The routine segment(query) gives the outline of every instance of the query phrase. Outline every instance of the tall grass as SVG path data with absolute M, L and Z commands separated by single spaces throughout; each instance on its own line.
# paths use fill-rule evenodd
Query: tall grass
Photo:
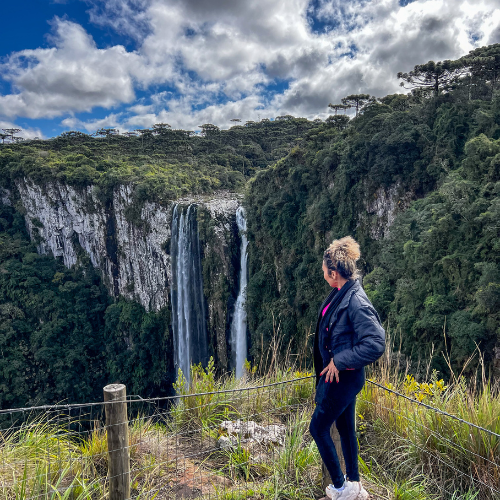
M 190 497 L 200 490 L 218 498 L 283 498 L 301 500 L 321 496 L 321 462 L 317 449 L 308 432 L 308 424 L 313 410 L 314 378 L 309 378 L 289 384 L 284 382 L 311 375 L 294 367 L 291 358 L 279 359 L 280 342 L 276 340 L 269 352 L 269 359 L 253 367 L 247 363 L 245 376 L 238 380 L 231 374 L 217 378 L 212 360 L 206 368 L 193 365 L 189 384 L 180 376 L 175 388 L 179 397 L 168 410 L 148 415 L 135 414 L 131 403 L 130 443 L 132 496 L 137 499 L 168 498 L 185 494 L 178 488 L 186 488 Z M 384 498 L 399 500 L 492 500 L 496 498 L 492 488 L 499 489 L 500 444 L 497 437 L 425 407 L 423 403 L 500 434 L 500 399 L 498 388 L 492 386 L 481 372 L 476 380 L 467 381 L 457 373 L 447 384 L 424 363 L 417 378 L 410 374 L 409 366 L 401 362 L 402 356 L 390 349 L 368 375 L 383 388 L 367 383 L 357 399 L 358 429 L 361 452 L 360 469 L 367 484 L 377 485 Z M 0 432 L 0 497 L 9 500 L 98 500 L 108 497 L 106 431 L 99 425 L 80 437 L 43 416 L 29 418 L 22 426 Z M 221 449 L 217 446 L 223 420 L 253 420 L 261 425 L 284 424 L 287 430 L 284 445 L 256 445 L 242 439 L 229 448 Z M 386 389 L 400 392 L 412 401 L 399 397 Z M 251 388 L 271 384 L 266 390 Z
M 370 373 L 370 378 L 381 385 L 404 395 L 411 401 L 367 382 L 359 397 L 357 409 L 363 456 L 373 463 L 385 481 L 394 479 L 404 481 L 408 478 L 422 478 L 423 492 L 449 498 L 455 495 L 461 498 L 491 499 L 500 497 L 494 490 L 500 490 L 500 439 L 494 435 L 428 408 L 420 403 L 433 407 L 496 434 L 500 434 L 500 392 L 485 378 L 482 369 L 475 380 L 466 380 L 461 374 L 453 374 L 447 385 L 435 372 L 429 373 L 428 364 L 423 373 L 428 379 L 418 382 L 408 371 L 408 366 L 398 366 L 401 355 L 389 348 L 379 363 Z

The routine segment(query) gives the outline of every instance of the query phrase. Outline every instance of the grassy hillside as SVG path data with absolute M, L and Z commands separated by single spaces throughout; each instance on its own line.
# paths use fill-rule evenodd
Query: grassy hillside
M 193 365 L 191 371 L 192 385 L 188 388 L 180 384 L 177 388 L 181 397 L 169 412 L 157 408 L 154 402 L 145 404 L 136 399 L 129 403 L 129 436 L 132 496 L 138 499 L 164 498 L 180 493 L 226 499 L 277 499 L 303 500 L 320 497 L 322 493 L 321 459 L 307 428 L 314 409 L 314 378 L 292 368 L 292 360 L 283 367 L 275 365 L 262 377 L 250 371 L 245 378 L 237 380 L 232 376 L 216 379 L 212 363 L 205 369 Z M 434 374 L 421 383 L 400 373 L 387 355 L 371 375 L 382 383 L 381 387 L 367 383 L 357 399 L 357 430 L 360 447 L 360 470 L 362 481 L 375 500 L 459 500 L 493 500 L 498 487 L 499 440 L 488 431 L 499 434 L 500 398 L 486 384 L 476 392 L 469 391 L 463 377 L 447 385 Z M 3 432 L 0 444 L 0 491 L 7 500 L 27 500 L 36 496 L 45 499 L 66 498 L 72 494 L 76 500 L 102 499 L 108 496 L 109 481 L 105 481 L 108 463 L 107 436 L 97 409 L 84 408 L 74 412 L 72 420 L 65 413 L 62 419 L 35 412 L 26 420 L 18 413 L 12 417 L 17 425 Z M 242 440 L 224 448 L 219 447 L 218 440 L 223 436 L 229 442 L 223 421 L 252 421 L 264 427 L 278 425 L 284 430 L 281 446 L 276 439 L 265 444 Z M 455 415 L 485 430 L 481 430 L 436 412 L 435 408 Z M 85 425 L 90 413 L 93 417 L 92 429 Z M 387 389 L 399 391 L 405 398 L 396 396 Z

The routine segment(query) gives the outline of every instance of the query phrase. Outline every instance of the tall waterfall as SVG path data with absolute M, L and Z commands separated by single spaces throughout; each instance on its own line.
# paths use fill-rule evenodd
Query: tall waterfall
M 196 205 L 190 205 L 185 212 L 177 205 L 173 208 L 172 223 L 171 251 L 172 261 L 172 281 L 171 290 L 172 312 L 172 324 L 174 335 L 174 351 L 176 372 L 180 367 L 188 383 L 190 379 L 190 365 L 200 363 L 206 365 L 208 361 L 208 348 L 203 289 L 202 273 L 196 211 Z
M 231 326 L 231 332 L 230 339 L 233 356 L 235 360 L 236 374 L 237 378 L 241 377 L 243 373 L 244 364 L 247 354 L 247 319 L 245 307 L 246 298 L 247 276 L 247 250 L 248 242 L 246 234 L 246 222 L 244 209 L 240 206 L 237 210 L 236 215 L 237 224 L 241 238 L 240 276 L 239 285 L 239 291 L 235 307 L 233 319 Z

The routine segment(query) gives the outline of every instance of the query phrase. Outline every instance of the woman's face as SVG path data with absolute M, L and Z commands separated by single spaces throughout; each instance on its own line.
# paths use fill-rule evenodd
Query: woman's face
M 323 260 L 322 270 L 323 268 L 324 278 L 332 288 L 337 287 L 338 289 L 337 277 L 337 273 L 334 271 L 330 271 L 331 274 L 329 274 L 329 271 L 324 261 Z

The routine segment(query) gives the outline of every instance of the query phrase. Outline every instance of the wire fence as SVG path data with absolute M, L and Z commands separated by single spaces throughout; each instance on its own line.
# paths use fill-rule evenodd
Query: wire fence
M 124 399 L 128 416 L 122 421 L 106 421 L 106 407 L 117 402 L 47 406 L 0 410 L 0 496 L 6 500 L 65 499 L 80 500 L 113 499 L 276 498 L 318 498 L 322 496 L 321 461 L 308 431 L 309 422 L 314 406 L 315 377 L 308 376 L 257 386 L 239 383 L 241 387 L 148 399 L 130 395 Z M 500 440 L 498 414 L 487 428 L 467 421 L 440 408 L 369 380 L 357 399 L 358 431 L 364 480 L 374 499 L 397 498 L 396 489 L 401 487 L 401 478 L 421 477 L 420 483 L 406 484 L 406 498 L 465 499 L 500 500 Z M 111 464 L 113 453 L 120 457 L 130 457 L 126 481 L 131 493 L 116 490 Z M 124 424 L 128 427 L 126 439 L 112 449 L 107 445 L 110 434 Z M 422 496 L 422 487 L 431 497 Z

